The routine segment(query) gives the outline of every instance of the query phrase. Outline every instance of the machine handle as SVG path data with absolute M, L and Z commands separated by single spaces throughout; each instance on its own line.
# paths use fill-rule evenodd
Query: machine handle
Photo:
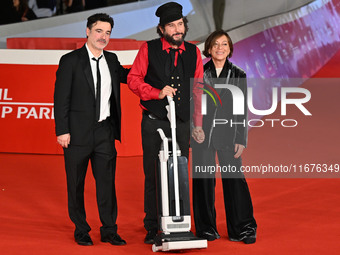
M 169 105 L 171 105 L 169 104 L 173 101 L 173 97 L 167 96 L 167 98 Z

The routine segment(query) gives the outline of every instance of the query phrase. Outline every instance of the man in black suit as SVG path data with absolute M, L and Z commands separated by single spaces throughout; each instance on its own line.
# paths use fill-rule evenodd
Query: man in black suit
M 84 204 L 84 182 L 89 160 L 91 160 L 92 171 L 96 182 L 97 202 L 102 226 L 100 230 L 102 242 L 109 242 L 114 245 L 123 245 L 127 243 L 117 234 L 116 220 L 117 216 L 117 205 L 115 187 L 116 150 L 114 140 L 120 140 L 121 115 L 120 102 L 120 82 L 126 83 L 128 71 L 121 66 L 115 54 L 103 50 L 108 43 L 113 26 L 113 19 L 106 14 L 99 13 L 88 17 L 86 30 L 87 42 L 83 47 L 61 57 L 56 76 L 54 99 L 54 110 L 57 142 L 63 147 L 67 180 L 69 217 L 75 225 L 75 241 L 80 245 L 94 245 L 88 233 L 91 229 L 86 220 Z

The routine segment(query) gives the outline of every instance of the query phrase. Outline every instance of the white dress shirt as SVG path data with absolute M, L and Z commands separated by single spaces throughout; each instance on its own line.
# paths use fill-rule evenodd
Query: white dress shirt
M 110 97 L 112 92 L 111 77 L 107 62 L 106 61 L 105 57 L 102 52 L 103 57 L 99 60 L 99 66 L 101 77 L 101 92 L 100 109 L 100 113 L 99 122 L 104 120 L 108 117 L 110 116 Z M 95 58 L 91 51 L 89 49 L 86 42 L 86 48 L 88 52 L 94 83 L 95 85 L 97 82 L 97 62 L 91 59 Z M 96 90 L 95 88 L 95 93 L 97 93 Z

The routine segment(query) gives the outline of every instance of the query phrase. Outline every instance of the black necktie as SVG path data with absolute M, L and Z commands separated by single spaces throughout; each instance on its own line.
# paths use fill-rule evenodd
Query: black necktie
M 96 93 L 96 120 L 98 121 L 100 117 L 100 111 L 101 87 L 101 76 L 99 66 L 99 61 L 102 57 L 104 55 L 101 55 L 98 59 L 94 58 L 91 59 L 97 62 L 97 76 Z
M 171 69 L 172 71 L 175 67 L 176 51 L 178 55 L 179 53 L 179 49 L 170 48 L 172 49 L 170 49 L 171 65 Z
M 170 50 L 166 60 L 165 67 L 165 74 L 168 78 L 172 73 L 173 71 L 175 67 L 175 65 L 176 51 L 178 55 L 179 53 L 179 49 L 170 48 Z

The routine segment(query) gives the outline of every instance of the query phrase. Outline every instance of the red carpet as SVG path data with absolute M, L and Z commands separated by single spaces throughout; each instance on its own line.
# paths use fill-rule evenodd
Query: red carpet
M 118 158 L 116 183 L 118 200 L 118 232 L 129 243 L 123 247 L 116 247 L 109 244 L 100 242 L 99 231 L 100 223 L 95 198 L 94 180 L 89 171 L 87 178 L 85 195 L 88 221 L 92 228 L 91 235 L 95 245 L 91 247 L 80 247 L 73 241 L 73 226 L 68 218 L 67 209 L 66 180 L 62 156 L 44 155 L 0 154 L 0 254 L 15 254 L 80 254 L 85 255 L 96 254 L 152 254 L 151 246 L 143 243 L 145 233 L 142 222 L 143 216 L 143 174 L 141 157 Z M 255 217 L 258 224 L 258 238 L 256 244 L 252 245 L 227 241 L 226 227 L 220 180 L 216 192 L 217 199 L 216 204 L 218 227 L 221 239 L 208 243 L 208 249 L 186 251 L 180 252 L 187 254 L 339 254 L 340 220 L 340 179 L 332 178 L 286 179 L 281 178 L 247 179 L 253 199 Z M 244 156 L 244 165 L 273 164 L 271 165 L 316 163 L 339 164 L 340 121 L 339 84 L 318 84 L 308 81 L 303 86 L 311 92 L 313 98 L 305 106 L 313 114 L 309 118 L 293 107 L 288 109 L 289 118 L 297 119 L 299 123 L 295 128 L 274 127 L 252 128 L 249 137 L 249 145 Z M 339 77 L 340 52 L 314 77 Z M 282 118 L 278 113 L 274 113 L 270 118 Z M 340 177 L 340 173 L 334 176 Z

